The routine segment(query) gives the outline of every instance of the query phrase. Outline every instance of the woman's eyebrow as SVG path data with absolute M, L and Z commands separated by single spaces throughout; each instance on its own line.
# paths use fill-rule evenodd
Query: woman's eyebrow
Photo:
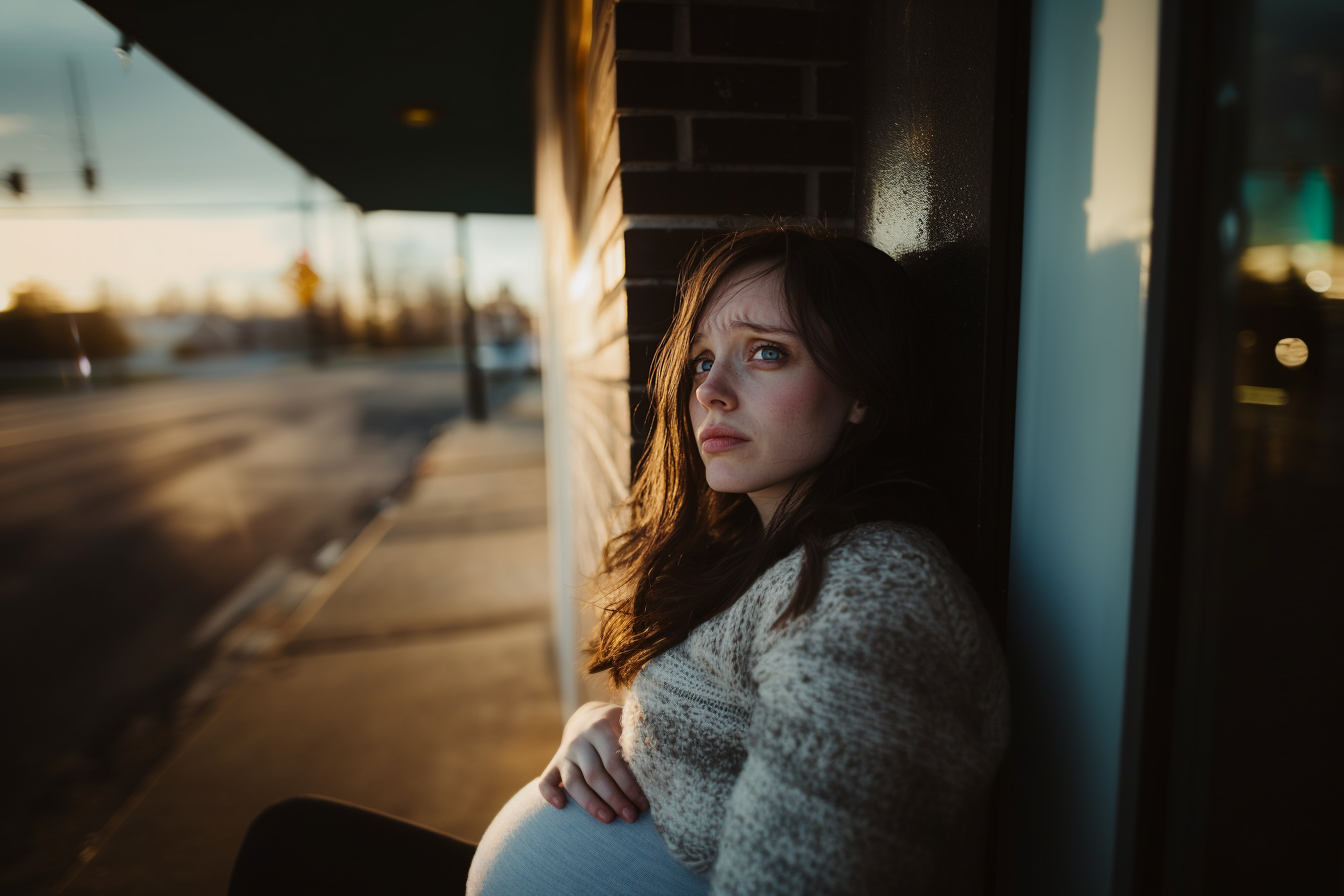
M 751 330 L 756 332 L 794 336 L 798 336 L 797 331 L 785 326 L 778 326 L 759 323 L 744 319 L 736 319 L 729 324 L 732 329 L 744 329 Z
M 793 329 L 786 327 L 759 323 L 744 319 L 735 319 L 729 323 L 729 328 L 736 330 L 748 330 L 764 334 L 773 334 L 789 336 L 798 338 L 799 334 Z M 693 343 L 704 338 L 704 331 L 697 331 L 692 338 Z

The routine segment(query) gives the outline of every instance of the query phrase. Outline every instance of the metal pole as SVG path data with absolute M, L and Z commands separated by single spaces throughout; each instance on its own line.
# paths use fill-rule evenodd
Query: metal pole
M 324 366 L 328 359 L 326 323 L 317 301 L 317 294 L 308 296 L 305 312 L 309 338 L 309 361 L 314 366 Z M 312 248 L 314 230 L 312 193 L 314 177 L 305 170 L 301 174 L 299 207 L 301 238 L 301 259 L 310 266 L 314 264 Z
M 313 176 L 305 170 L 300 173 L 298 209 L 300 217 L 300 233 L 301 251 L 311 257 L 311 247 L 313 229 L 312 224 L 313 205 L 312 196 Z
M 381 332 L 380 301 L 370 242 L 368 236 L 364 209 L 357 206 L 358 216 L 358 227 L 362 253 L 362 263 L 368 303 L 365 320 L 365 341 L 371 348 L 382 344 Z
M 463 345 L 466 370 L 468 408 L 470 419 L 484 422 L 488 416 L 488 408 L 485 379 L 477 358 L 477 332 L 475 311 L 469 300 L 467 288 L 468 276 L 468 250 L 465 214 L 458 213 L 456 217 L 457 252 L 459 261 L 458 268 L 460 275 L 460 293 L 463 309 Z
M 76 57 L 70 55 L 67 59 L 67 72 L 74 129 L 74 150 L 79 159 L 83 183 L 88 193 L 97 189 L 97 171 L 94 155 L 93 133 L 86 88 L 82 66 Z

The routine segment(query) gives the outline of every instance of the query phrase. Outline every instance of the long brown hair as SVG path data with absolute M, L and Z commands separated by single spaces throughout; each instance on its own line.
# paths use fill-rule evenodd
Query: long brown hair
M 629 496 L 621 509 L 622 530 L 606 544 L 596 582 L 611 596 L 589 648 L 588 672 L 609 672 L 616 686 L 626 686 L 651 659 L 685 639 L 693 628 L 733 604 L 765 570 L 801 544 L 805 552 L 797 587 L 777 626 L 808 611 L 817 599 L 828 554 L 840 541 L 835 537 L 862 522 L 885 519 L 907 520 L 937 527 L 937 501 L 923 475 L 923 438 L 930 416 L 926 333 L 920 323 L 915 287 L 897 261 L 858 239 L 793 225 L 767 225 L 705 241 L 683 264 L 676 317 L 656 353 L 648 388 L 654 427 Z M 688 413 L 693 386 L 688 351 L 700 318 L 721 284 L 749 266 L 762 276 L 779 275 L 789 316 L 820 371 L 845 392 L 868 405 L 863 422 L 847 426 L 824 464 L 787 494 L 766 529 L 748 496 L 710 490 Z

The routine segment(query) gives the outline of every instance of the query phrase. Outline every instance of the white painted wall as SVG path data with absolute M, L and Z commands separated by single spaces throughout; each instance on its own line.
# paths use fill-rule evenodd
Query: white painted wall
M 1111 891 L 1138 456 L 1143 339 L 1156 109 L 1158 0 L 1035 0 L 1033 25 L 1008 624 L 1014 688 L 1014 892 L 1036 896 L 1103 896 Z

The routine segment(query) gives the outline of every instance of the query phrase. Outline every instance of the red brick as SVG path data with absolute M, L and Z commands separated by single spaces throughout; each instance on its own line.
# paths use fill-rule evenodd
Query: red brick
M 629 60 L 617 60 L 617 106 L 626 109 L 652 109 L 792 113 L 801 111 L 801 69 L 793 66 Z
M 626 276 L 630 278 L 674 278 L 678 276 L 683 259 L 703 238 L 712 235 L 714 231 L 695 229 L 653 229 L 637 228 L 624 231 L 626 270 Z
M 803 213 L 805 189 L 804 175 L 788 173 L 724 172 L 625 172 L 620 176 L 626 214 L 683 214 L 781 216 L 795 215 Z
M 615 11 L 615 46 L 617 50 L 673 51 L 673 24 L 674 6 L 665 4 L 617 3 Z
M 676 123 L 674 118 L 667 116 L 622 116 L 619 120 L 620 148 L 621 160 L 630 162 L 643 161 L 677 161 Z
M 629 384 L 634 385 L 643 385 L 647 383 L 653 359 L 661 336 L 654 338 L 629 338 Z
M 649 285 L 627 286 L 627 331 L 632 334 L 661 334 L 670 326 L 675 308 L 676 296 L 676 286 L 669 285 Z
M 817 112 L 821 114 L 847 115 L 851 113 L 853 106 L 852 102 L 853 90 L 849 66 L 823 66 L 816 69 L 817 87 Z
M 812 10 L 780 9 L 776 8 L 693 5 L 690 10 L 691 52 L 696 55 L 739 56 L 763 58 L 810 59 L 844 58 L 843 28 L 837 17 L 824 15 Z
M 852 125 L 848 122 L 753 119 L 698 119 L 692 125 L 694 161 L 700 163 L 738 163 L 824 165 L 853 165 L 853 144 Z
M 836 218 L 848 218 L 854 216 L 853 175 L 847 172 L 825 172 L 819 175 L 819 214 Z

